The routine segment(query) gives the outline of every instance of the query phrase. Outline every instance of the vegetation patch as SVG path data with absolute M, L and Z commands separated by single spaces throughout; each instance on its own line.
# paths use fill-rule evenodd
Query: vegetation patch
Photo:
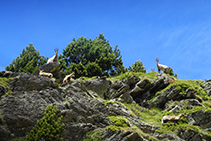
M 121 127 L 129 127 L 130 126 L 130 122 L 129 121 L 126 117 L 120 116 L 110 116 L 106 118 L 110 119 L 114 124 L 115 125 Z
M 10 81 L 11 79 L 12 81 L 12 78 L 0 77 L 0 86 L 2 86 L 6 89 L 10 88 L 8 86 L 8 85 Z
M 86 134 L 86 139 L 82 140 L 85 141 L 101 141 L 101 137 L 102 139 L 101 135 L 104 130 L 102 129 L 96 129 L 92 131 L 91 131 Z
M 138 78 L 145 79 L 143 78 L 152 79 L 150 80 L 154 79 L 158 79 L 157 72 L 144 73 L 142 72 L 126 72 L 124 73 L 123 73 L 117 76 L 110 77 L 110 80 L 114 81 L 117 80 L 124 80 L 128 79 L 133 75 L 137 77 Z
M 8 91 L 5 95 L 4 97 L 10 96 L 12 93 L 11 89 L 10 91 L 9 89 Z
M 114 125 L 110 125 L 105 128 L 105 129 L 113 131 L 116 131 L 122 128 L 119 127 Z
M 194 80 L 183 80 L 177 79 L 179 80 L 176 80 L 173 82 L 168 86 L 164 89 L 160 91 L 158 91 L 155 95 L 155 97 L 153 97 L 153 99 L 152 99 L 148 102 L 152 102 L 153 100 L 156 96 L 162 94 L 162 92 L 166 91 L 166 90 L 171 88 L 172 87 L 176 87 L 176 89 L 180 90 L 180 93 L 178 93 L 184 96 L 186 93 L 187 89 L 193 90 L 196 91 L 195 95 L 199 97 L 201 99 L 206 100 L 210 100 L 210 98 L 207 94 L 205 90 L 201 87 L 199 80 L 198 81 Z
M 65 129 L 64 128 L 64 124 L 61 124 L 62 118 L 64 117 L 60 116 L 59 117 L 56 115 L 57 109 L 57 107 L 51 105 L 47 107 L 43 117 L 38 121 L 37 122 L 37 123 L 29 133 L 26 138 L 27 141 L 31 141 L 48 140 L 53 140 L 62 141 L 62 133 L 63 133 Z

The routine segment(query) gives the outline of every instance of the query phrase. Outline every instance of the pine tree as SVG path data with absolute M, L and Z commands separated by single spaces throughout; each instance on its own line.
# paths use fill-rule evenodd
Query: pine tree
M 64 124 L 61 124 L 62 118 L 62 116 L 58 117 L 56 114 L 57 110 L 57 107 L 51 105 L 47 107 L 43 117 L 39 120 L 27 136 L 26 139 L 28 141 L 41 141 L 39 140 L 51 141 L 55 140 L 58 141 L 62 141 L 62 134 L 64 131 Z
M 25 50 L 24 48 L 22 52 L 17 58 L 13 60 L 11 64 L 5 68 L 5 70 L 15 72 L 28 72 L 32 73 L 38 68 L 42 65 L 46 63 L 48 58 L 43 57 L 45 56 L 40 56 L 39 51 L 36 51 L 36 50 L 31 42 L 28 47 L 27 45 Z
M 92 40 L 90 38 L 89 40 L 85 37 L 81 37 L 76 40 L 75 41 L 75 37 L 69 45 L 63 50 L 63 55 L 60 55 L 59 58 L 60 65 L 60 69 L 68 74 L 72 73 L 74 70 L 76 78 L 80 77 L 81 76 L 87 76 L 89 77 L 99 75 L 111 75 L 120 74 L 124 69 L 121 52 L 120 51 L 117 45 L 113 51 L 113 49 L 110 45 L 109 41 L 107 41 L 103 34 L 99 34 L 99 36 Z
M 142 62 L 139 60 L 138 61 L 134 61 L 136 62 L 132 64 L 132 67 L 129 66 L 127 69 L 128 71 L 133 72 L 141 72 L 146 73 L 146 71 L 145 67 L 144 67 Z

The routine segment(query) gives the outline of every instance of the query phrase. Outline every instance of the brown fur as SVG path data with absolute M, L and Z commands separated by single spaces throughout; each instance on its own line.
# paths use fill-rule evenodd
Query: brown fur
M 57 62 L 58 58 L 58 50 L 60 49 L 54 49 L 55 53 L 55 55 L 49 59 L 48 58 L 47 64 L 55 62 Z
M 54 77 L 53 76 L 53 74 L 51 73 L 43 72 L 43 70 L 38 70 L 40 71 L 39 74 L 40 76 L 44 76 L 50 78 Z
M 70 79 L 75 76 L 75 72 L 72 72 L 72 73 L 66 76 L 63 80 L 63 84 L 70 82 Z
M 164 124 L 162 123 L 171 122 L 178 123 L 178 121 L 179 121 L 181 117 L 185 117 L 183 112 L 182 114 L 181 114 L 178 116 L 163 116 L 162 120 L 161 121 L 162 125 Z
M 159 58 L 156 59 L 156 60 L 158 71 L 160 74 L 160 70 L 161 70 L 166 73 L 167 73 L 167 72 L 169 68 L 168 66 L 157 63 L 159 62 Z

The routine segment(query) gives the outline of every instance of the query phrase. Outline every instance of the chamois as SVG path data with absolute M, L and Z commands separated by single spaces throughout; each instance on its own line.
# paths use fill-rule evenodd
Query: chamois
M 166 73 L 167 73 L 167 72 L 169 68 L 168 66 L 160 64 L 158 64 L 159 60 L 159 58 L 156 59 L 156 60 L 158 71 L 160 74 L 160 70 L 161 70 Z
M 162 120 L 161 121 L 162 125 L 164 124 L 162 123 L 171 122 L 178 123 L 178 122 L 182 116 L 184 119 L 184 116 L 185 118 L 184 113 L 182 113 L 178 116 L 163 116 Z
M 51 73 L 43 72 L 43 70 L 38 70 L 40 71 L 39 74 L 40 76 L 44 76 L 50 78 L 54 77 L 53 76 L 53 74 Z
M 54 49 L 55 53 L 55 55 L 49 59 L 48 58 L 47 64 L 55 62 L 57 62 L 58 58 L 58 50 L 60 49 Z
M 70 79 L 75 76 L 75 72 L 72 72 L 72 73 L 66 76 L 63 80 L 63 84 L 70 82 Z

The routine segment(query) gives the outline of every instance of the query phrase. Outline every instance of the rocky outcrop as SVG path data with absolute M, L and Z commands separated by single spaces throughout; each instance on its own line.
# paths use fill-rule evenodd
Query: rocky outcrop
M 141 80 L 140 81 L 136 83 L 135 87 L 130 91 L 130 94 L 136 102 L 137 103 L 142 106 L 147 107 L 149 107 L 149 100 L 153 98 L 158 91 L 168 86 L 169 85 L 168 78 L 169 77 L 162 77 L 162 76 L 157 79 L 155 80 L 150 80 L 146 78 Z
M 8 85 L 8 89 L 5 89 L 2 85 L 0 88 L 1 97 L 0 104 L 0 136 L 2 141 L 6 141 L 26 136 L 36 123 L 44 114 L 46 107 L 52 104 L 58 107 L 58 114 L 63 116 L 62 124 L 63 122 L 65 125 L 65 131 L 63 135 L 64 140 L 68 141 L 70 140 L 79 141 L 85 139 L 87 133 L 100 130 L 98 135 L 100 139 L 105 140 L 120 141 L 124 140 L 126 141 L 151 140 L 150 136 L 158 140 L 169 140 L 204 139 L 209 138 L 205 135 L 200 134 L 194 130 L 186 131 L 185 129 L 181 129 L 177 135 L 170 132 L 163 134 L 157 131 L 161 126 L 152 125 L 145 122 L 141 115 L 137 116 L 120 102 L 129 103 L 139 103 L 137 104 L 147 107 L 151 105 L 149 104 L 159 107 L 163 107 L 170 110 L 174 109 L 175 113 L 180 110 L 184 105 L 176 103 L 167 104 L 170 99 L 178 100 L 183 99 L 191 106 L 205 106 L 195 96 L 195 92 L 189 89 L 186 90 L 186 94 L 181 96 L 177 94 L 180 92 L 172 86 L 161 93 L 160 101 L 155 99 L 150 104 L 149 100 L 153 98 L 157 92 L 169 86 L 168 77 L 160 77 L 157 79 L 151 80 L 146 78 L 142 79 L 132 76 L 128 80 L 120 81 L 112 81 L 108 79 L 103 79 L 99 78 L 84 81 L 76 80 L 62 86 L 57 85 L 53 79 L 48 78 L 34 74 L 25 73 L 5 75 L 5 71 L 0 74 L 1 77 L 9 77 L 13 76 Z M 188 122 L 190 124 L 199 126 L 202 128 L 207 130 L 211 129 L 210 124 L 210 111 L 197 111 L 200 113 L 192 113 L 187 116 Z M 128 120 L 128 128 L 121 129 L 113 131 L 106 128 L 115 124 L 107 117 L 111 116 L 122 116 Z M 138 128 L 141 132 L 141 134 L 133 130 L 133 127 Z M 9 89 L 11 93 L 6 96 L 5 95 Z M 194 135 L 194 139 L 190 137 Z
M 186 88 L 177 88 L 177 86 L 176 85 L 172 85 L 169 89 L 167 89 L 160 94 L 151 102 L 149 107 L 158 107 L 162 109 L 164 109 L 165 105 L 168 101 L 173 100 L 175 101 L 176 100 L 178 101 L 184 99 L 196 99 L 201 102 L 201 98 L 200 100 L 195 94 L 197 93 L 194 89 Z M 181 93 L 184 91 L 185 91 L 185 93 Z
M 32 73 L 35 75 L 39 75 L 39 70 L 43 70 L 45 72 L 54 74 L 53 75 L 53 76 L 56 80 L 55 82 L 58 84 L 62 83 L 64 78 L 66 74 L 58 69 L 60 65 L 60 63 L 56 62 L 52 63 L 46 64 L 43 65 Z
M 209 97 L 211 97 L 211 80 L 205 80 L 203 84 L 204 89 L 206 90 Z
M 211 128 L 211 111 L 208 111 L 203 110 L 195 112 L 194 112 L 188 115 L 187 118 L 189 124 L 192 125 L 200 126 L 202 129 L 210 130 Z

